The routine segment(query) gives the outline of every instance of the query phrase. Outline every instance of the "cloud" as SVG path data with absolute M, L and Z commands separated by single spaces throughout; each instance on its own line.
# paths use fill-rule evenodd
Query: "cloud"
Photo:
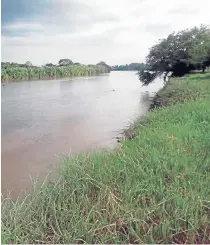
M 17 23 L 12 23 L 4 26 L 3 29 L 11 32 L 18 31 L 27 32 L 25 31 L 30 32 L 31 30 L 36 31 L 42 31 L 44 30 L 44 26 L 40 23 L 27 23 L 15 22 Z
M 193 7 L 190 5 L 183 4 L 181 7 L 177 7 L 173 9 L 170 9 L 168 13 L 174 15 L 182 15 L 182 14 L 186 16 L 188 15 L 197 14 L 197 13 L 199 10 L 198 8 L 194 7 Z
M 156 36 L 159 35 L 163 36 L 167 35 L 170 31 L 171 29 L 171 25 L 166 23 L 167 24 L 163 23 L 147 23 L 149 24 L 145 24 L 144 27 L 145 32 L 151 33 L 151 34 Z
M 135 62 L 139 62 L 143 61 L 151 45 L 155 44 L 159 38 L 163 38 L 172 32 L 202 24 L 209 24 L 209 16 L 208 11 L 210 4 L 208 0 L 193 1 L 187 0 L 177 0 L 170 4 L 165 0 L 102 0 L 98 1 L 92 0 L 30 0 L 30 5 L 28 0 L 2 0 L 2 61 L 9 61 L 24 62 L 29 59 L 35 64 L 43 64 L 49 62 L 57 63 L 60 58 L 69 58 L 76 62 L 93 63 L 103 60 L 111 64 Z M 205 6 L 203 7 L 201 13 L 201 6 Z

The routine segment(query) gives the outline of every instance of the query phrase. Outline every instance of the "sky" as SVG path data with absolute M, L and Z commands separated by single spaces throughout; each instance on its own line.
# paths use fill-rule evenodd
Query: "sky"
M 95 64 L 101 61 L 105 61 L 108 65 L 123 64 L 128 64 L 132 62 L 144 62 L 150 47 L 156 43 L 159 39 L 167 37 L 171 32 L 193 27 L 202 24 L 210 24 L 210 19 L 209 14 L 210 4 L 210 0 L 198 0 L 200 1 L 189 0 L 100 0 L 2 0 L 1 7 L 2 15 L 1 35 L 2 61 L 24 63 L 29 60 L 35 65 L 43 65 L 47 63 L 57 64 L 60 59 L 65 58 L 69 58 L 74 62 L 78 62 L 86 64 Z

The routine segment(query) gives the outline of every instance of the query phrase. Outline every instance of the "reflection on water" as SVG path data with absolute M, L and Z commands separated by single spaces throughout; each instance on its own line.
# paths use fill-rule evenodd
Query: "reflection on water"
M 30 182 L 29 175 L 33 177 L 43 176 L 61 161 L 59 156 L 71 153 L 89 151 L 96 148 L 116 146 L 116 137 L 123 128 L 138 115 L 144 115 L 148 108 L 147 102 L 148 94 L 144 95 L 147 90 L 150 95 L 162 86 L 162 82 L 159 80 L 148 87 L 142 87 L 135 72 L 112 72 L 111 74 L 95 77 L 82 77 L 78 78 L 47 81 L 38 81 L 9 83 L 2 87 L 2 190 L 4 193 L 6 189 L 12 190 L 13 196 L 17 196 L 21 190 L 30 187 Z

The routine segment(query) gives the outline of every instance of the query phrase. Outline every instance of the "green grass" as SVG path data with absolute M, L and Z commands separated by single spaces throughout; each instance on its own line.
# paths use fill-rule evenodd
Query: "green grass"
M 206 73 L 208 74 L 198 74 L 188 75 L 183 78 L 181 78 L 171 79 L 167 85 L 167 86 L 162 89 L 155 97 L 154 103 L 150 106 L 154 109 L 155 107 L 172 105 L 173 104 L 185 102 L 191 100 L 189 101 L 194 101 L 199 99 L 199 98 L 203 99 L 209 97 L 209 90 L 210 73 Z
M 205 75 L 191 75 L 181 79 L 171 79 L 170 83 L 159 93 L 170 98 L 169 106 L 149 112 L 147 120 L 135 122 L 135 137 L 131 140 L 126 140 L 121 143 L 119 148 L 112 151 L 106 151 L 85 155 L 78 155 L 70 159 L 66 159 L 60 168 L 60 178 L 56 183 L 46 182 L 42 187 L 37 186 L 33 194 L 25 199 L 14 202 L 8 199 L 2 199 L 2 243 L 131 243 L 205 243 L 210 242 L 210 134 L 210 83 L 209 74 Z M 169 95 L 172 89 L 173 93 Z

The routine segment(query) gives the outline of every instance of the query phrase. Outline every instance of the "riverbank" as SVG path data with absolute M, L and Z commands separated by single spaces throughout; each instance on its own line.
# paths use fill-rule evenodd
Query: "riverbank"
M 150 112 L 146 120 L 135 122 L 135 135 L 132 139 L 121 142 L 120 147 L 113 151 L 107 151 L 85 155 L 78 155 L 71 159 L 65 159 L 60 168 L 60 179 L 55 183 L 46 183 L 41 186 L 36 186 L 33 194 L 27 198 L 13 202 L 5 198 L 2 203 L 2 243 L 122 243 L 209 243 L 210 198 L 209 184 L 210 180 L 209 172 L 210 158 L 209 152 L 210 146 L 210 73 L 190 75 L 180 79 L 171 79 L 165 88 L 159 92 L 155 99 L 161 98 L 158 106 L 162 105 L 165 107 Z
M 53 79 L 65 77 L 89 76 L 99 75 L 102 74 L 111 72 L 109 71 L 108 71 L 106 67 L 101 65 L 70 65 L 72 66 L 44 67 L 22 67 L 2 66 L 1 81 L 4 82 L 21 81 L 49 79 Z

